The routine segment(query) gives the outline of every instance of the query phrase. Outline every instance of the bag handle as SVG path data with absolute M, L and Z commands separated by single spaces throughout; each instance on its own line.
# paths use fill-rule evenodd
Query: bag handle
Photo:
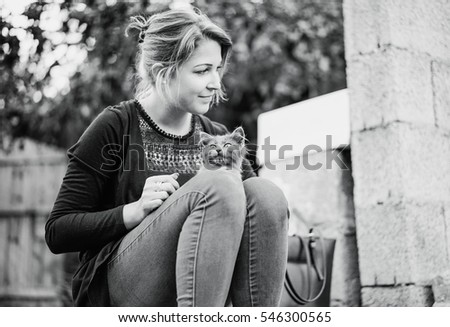
M 304 304 L 316 301 L 322 294 L 325 289 L 327 278 L 327 274 L 326 253 L 324 241 L 321 235 L 316 236 L 312 228 L 307 236 L 308 241 L 297 235 L 293 235 L 299 238 L 301 246 L 304 248 L 306 257 L 307 271 L 307 277 L 308 295 L 307 297 L 303 297 L 297 293 L 289 276 L 288 270 L 286 270 L 285 279 L 285 286 L 288 293 L 297 304 L 304 305 Z M 312 281 L 312 268 L 316 273 L 318 278 L 322 283 L 320 290 L 315 296 L 312 296 L 312 291 L 311 287 Z M 317 264 L 317 260 L 314 255 L 316 247 L 317 238 L 321 243 L 321 251 L 323 266 L 323 272 L 321 272 Z

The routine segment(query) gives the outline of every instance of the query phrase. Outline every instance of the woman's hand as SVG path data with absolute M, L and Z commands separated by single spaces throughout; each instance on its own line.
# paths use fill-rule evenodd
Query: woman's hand
M 150 213 L 155 210 L 174 192 L 180 187 L 176 180 L 180 174 L 175 173 L 170 175 L 163 175 L 148 177 L 145 183 L 141 197 L 138 201 L 125 205 L 123 209 L 123 220 L 126 228 L 130 230 L 135 227 Z

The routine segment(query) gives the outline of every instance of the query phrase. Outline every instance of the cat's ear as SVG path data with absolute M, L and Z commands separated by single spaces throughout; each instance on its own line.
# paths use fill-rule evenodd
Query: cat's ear
M 232 132 L 231 136 L 236 142 L 240 144 L 244 144 L 245 142 L 245 133 L 242 127 L 238 127 Z
M 208 134 L 209 133 L 203 132 L 201 130 L 200 134 L 200 138 L 199 145 L 204 146 L 214 137 Z

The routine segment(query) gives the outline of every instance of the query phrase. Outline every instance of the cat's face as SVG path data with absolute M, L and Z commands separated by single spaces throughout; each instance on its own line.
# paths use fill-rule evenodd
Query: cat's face
M 240 170 L 243 158 L 245 155 L 245 136 L 243 128 L 239 127 L 229 134 L 213 136 L 203 132 L 200 133 L 200 140 L 199 145 L 203 146 L 203 160 L 205 168 L 213 170 L 219 167 L 225 167 L 231 169 L 236 169 Z

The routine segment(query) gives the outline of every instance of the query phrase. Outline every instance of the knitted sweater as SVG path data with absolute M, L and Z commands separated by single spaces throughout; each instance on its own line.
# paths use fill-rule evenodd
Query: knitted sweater
M 72 289 L 75 306 L 106 306 L 110 305 L 106 273 L 106 263 L 127 232 L 123 222 L 123 205 L 139 200 L 146 179 L 151 176 L 170 173 L 177 171 L 181 174 L 177 181 L 182 185 L 196 174 L 193 168 L 199 161 L 197 144 L 198 134 L 201 129 L 210 134 L 223 134 L 227 132 L 224 126 L 199 115 L 193 116 L 191 133 L 179 139 L 172 139 L 163 134 L 145 113 L 136 101 L 130 100 L 113 107 L 106 108 L 90 125 L 76 144 L 69 149 L 67 153 L 69 159 L 68 168 L 52 211 L 45 226 L 47 244 L 53 253 L 80 252 L 80 265 L 73 278 Z M 243 168 L 243 179 L 255 176 L 248 161 L 244 159 Z

